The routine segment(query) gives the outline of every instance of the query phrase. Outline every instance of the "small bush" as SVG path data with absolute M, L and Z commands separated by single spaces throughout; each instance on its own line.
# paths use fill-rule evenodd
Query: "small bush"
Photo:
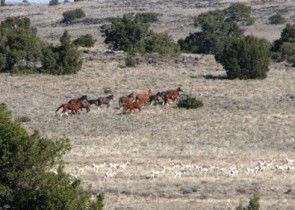
M 230 21 L 239 22 L 243 24 L 244 25 L 253 25 L 254 23 L 254 18 L 251 17 L 251 14 L 252 10 L 251 6 L 247 6 L 242 3 L 234 3 L 229 7 L 224 10 L 224 11 L 228 18 L 225 20 Z
M 281 45 L 280 49 L 281 55 L 281 59 L 283 60 L 285 60 L 289 63 L 295 63 L 295 43 L 285 42 Z
M 237 210 L 259 210 L 260 208 L 259 199 L 260 199 L 258 195 L 254 194 L 252 198 L 250 198 L 249 204 L 247 206 L 243 207 L 241 203 L 236 209 Z
M 104 42 L 110 46 L 113 50 L 122 50 L 126 52 L 135 52 L 142 51 L 142 49 L 139 49 L 138 46 L 139 41 L 144 38 L 151 34 L 151 31 L 149 30 L 149 26 L 148 24 L 144 24 L 135 19 L 133 14 L 132 13 L 130 14 L 124 14 L 122 18 L 118 17 L 116 18 L 112 18 L 111 22 L 112 23 L 107 25 L 105 24 L 101 27 L 101 31 L 103 35 L 105 38 Z
M 32 120 L 28 117 L 26 116 L 20 116 L 22 117 L 17 117 L 15 120 L 15 122 L 19 122 L 20 123 L 24 122 L 28 122 Z
M 96 40 L 95 40 L 91 34 L 85 34 L 87 35 L 83 35 L 78 38 L 72 42 L 75 44 L 75 45 L 83 47 L 93 47 Z
M 142 23 L 150 23 L 158 21 L 158 14 L 156 13 L 149 12 L 145 13 L 138 13 L 135 15 L 135 19 L 139 20 Z
M 180 99 L 178 103 L 177 104 L 177 105 L 179 108 L 194 109 L 201 107 L 203 107 L 203 102 L 194 98 L 195 97 L 187 96 L 184 98 Z
M 223 50 L 215 55 L 216 61 L 222 64 L 226 71 L 228 79 L 233 79 L 237 78 L 242 79 L 262 79 L 266 78 L 270 59 L 270 45 L 267 41 L 263 39 L 259 39 L 253 36 L 246 36 L 232 41 L 232 43 L 228 44 Z
M 181 52 L 179 44 L 175 43 L 170 35 L 169 35 L 165 33 L 152 33 L 154 34 L 148 37 L 147 37 L 141 41 L 141 42 L 144 47 L 144 52 L 151 53 L 155 53 L 164 54 L 168 55 L 177 56 L 181 54 Z
M 52 6 L 60 4 L 59 3 L 59 1 L 57 0 L 50 0 L 49 2 L 49 6 Z
M 62 14 L 64 19 L 63 20 L 62 22 L 70 23 L 74 20 L 82 18 L 86 16 L 83 10 L 81 9 L 77 9 L 73 10 L 67 11 Z
M 280 39 L 274 41 L 272 51 L 276 52 L 280 50 L 282 44 L 285 42 L 295 43 L 295 24 L 287 24 L 285 28 L 283 30 L 281 34 L 281 35 Z
M 130 55 L 127 55 L 126 59 L 125 60 L 125 65 L 128 67 L 135 67 L 136 66 L 136 62 L 134 58 Z
M 279 14 L 275 14 L 277 15 L 274 15 L 270 17 L 269 18 L 269 24 L 282 24 L 286 22 L 286 19 L 282 16 Z

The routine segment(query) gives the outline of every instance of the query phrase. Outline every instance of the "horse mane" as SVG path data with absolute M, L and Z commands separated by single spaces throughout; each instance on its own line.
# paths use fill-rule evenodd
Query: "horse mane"
M 84 95 L 80 97 L 79 100 L 88 100 L 87 95 Z

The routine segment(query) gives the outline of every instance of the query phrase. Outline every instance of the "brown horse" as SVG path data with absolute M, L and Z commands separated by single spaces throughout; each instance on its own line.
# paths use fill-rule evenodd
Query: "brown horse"
M 135 94 L 134 93 L 134 92 L 130 93 L 129 95 L 120 97 L 119 100 L 119 107 L 120 107 L 126 103 L 130 103 L 133 102 Z
M 114 96 L 112 95 L 110 95 L 106 97 L 101 97 L 97 99 L 97 106 L 101 108 L 102 108 L 102 104 L 108 105 L 107 106 L 108 109 L 111 103 L 114 99 Z
M 153 92 L 149 89 L 147 93 L 141 94 L 137 94 L 136 96 L 136 100 L 134 101 L 143 101 L 145 104 L 147 102 L 152 93 Z
M 84 95 L 79 98 L 73 99 L 71 99 L 68 103 L 74 102 L 79 100 L 80 101 L 84 100 L 88 100 L 87 95 Z
M 84 107 L 85 108 L 87 113 L 90 111 L 90 104 L 88 100 L 87 95 L 84 95 L 79 98 L 73 99 L 72 99 L 67 103 L 71 103 L 79 101 L 83 102 L 82 103 L 82 104 L 80 108 L 81 111 Z
M 168 91 L 164 94 L 164 98 L 162 99 L 164 99 L 163 104 L 164 106 L 165 104 L 169 105 L 168 101 L 171 99 L 173 101 L 174 101 L 178 100 L 179 95 L 181 94 L 179 93 L 184 91 L 179 87 L 178 86 L 177 90 L 173 91 Z
M 75 114 L 79 113 L 79 108 L 80 110 L 83 105 L 82 106 L 82 101 L 78 100 L 77 101 L 73 101 L 70 103 L 61 104 L 61 105 L 57 108 L 56 113 L 60 110 L 59 109 L 63 108 L 61 114 L 60 113 L 60 117 L 61 119 L 64 114 L 68 116 L 67 110 L 68 112 L 68 110 L 72 112 L 69 114 Z
M 142 108 L 145 102 L 145 101 L 138 100 L 138 101 L 127 103 L 123 104 L 123 112 L 121 113 L 126 114 L 130 114 L 133 109 L 134 111 L 135 113 L 135 109 L 136 109 L 140 110 L 137 112 L 141 112 L 141 108 Z M 129 112 L 126 111 L 130 110 L 129 111 Z

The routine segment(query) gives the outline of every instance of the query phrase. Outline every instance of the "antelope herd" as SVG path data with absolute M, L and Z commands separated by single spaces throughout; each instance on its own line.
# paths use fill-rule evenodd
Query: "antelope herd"
M 150 169 L 145 170 L 144 174 L 140 174 L 148 179 L 152 180 L 162 178 L 169 178 L 180 179 L 184 177 L 194 177 L 217 176 L 257 176 L 264 173 L 290 174 L 295 172 L 295 159 L 286 158 L 285 160 L 276 161 L 275 159 L 269 159 L 256 161 L 256 162 L 253 166 L 245 165 L 237 163 L 224 165 L 220 166 L 216 165 L 199 163 L 177 163 L 173 162 L 168 165 L 161 165 L 158 170 Z M 124 162 L 107 163 L 105 162 L 98 162 L 90 164 L 86 164 L 75 167 L 74 172 L 70 173 L 71 177 L 76 179 L 80 177 L 84 173 L 95 173 L 100 174 L 100 177 L 104 180 L 115 178 L 123 173 L 132 175 L 129 169 L 130 164 L 128 160 Z M 57 174 L 57 170 L 50 170 L 52 173 Z
M 180 95 L 183 90 L 179 87 L 175 90 L 171 90 L 158 92 L 153 95 L 150 88 L 146 93 L 142 93 L 136 94 L 133 92 L 126 96 L 119 97 L 119 109 L 123 108 L 122 114 L 129 114 L 133 111 L 138 110 L 139 113 L 143 107 L 148 104 L 152 105 L 152 104 L 156 105 L 160 103 L 164 105 L 169 105 L 169 101 L 176 102 Z M 69 115 L 68 111 L 71 115 L 78 114 L 84 107 L 88 113 L 92 104 L 96 105 L 98 108 L 102 108 L 102 105 L 106 105 L 108 109 L 112 101 L 115 99 L 113 95 L 110 95 L 106 97 L 100 97 L 96 99 L 92 99 L 88 100 L 87 95 L 83 95 L 81 98 L 72 99 L 66 103 L 62 104 L 55 110 L 56 114 L 62 108 L 60 115 L 60 119 L 64 115 Z

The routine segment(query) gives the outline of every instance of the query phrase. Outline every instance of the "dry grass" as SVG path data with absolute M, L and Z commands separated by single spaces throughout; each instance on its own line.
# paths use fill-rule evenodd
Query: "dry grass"
M 67 137 L 71 139 L 73 150 L 65 156 L 66 171 L 73 172 L 75 167 L 82 164 L 88 165 L 81 175 L 85 184 L 91 183 L 96 190 L 103 190 L 106 194 L 106 209 L 162 209 L 166 208 L 173 209 L 231 209 L 239 204 L 240 200 L 245 203 L 256 190 L 261 196 L 261 209 L 292 209 L 295 205 L 294 173 L 279 173 L 270 169 L 255 175 L 247 175 L 244 168 L 256 165 L 256 161 L 269 158 L 276 159 L 276 165 L 287 157 L 292 158 L 294 151 L 295 107 L 294 109 L 295 70 L 280 64 L 272 64 L 266 80 L 238 81 L 221 79 L 225 73 L 221 66 L 215 63 L 213 56 L 195 55 L 184 55 L 180 58 L 150 56 L 142 59 L 142 63 L 135 68 L 120 68 L 124 63 L 123 53 L 107 54 L 98 27 L 105 22 L 107 18 L 130 12 L 157 12 L 161 14 L 159 22 L 152 25 L 154 30 L 167 32 L 177 39 L 184 37 L 194 30 L 192 26 L 192 16 L 216 7 L 196 9 L 193 2 L 185 4 L 174 1 L 156 1 L 152 2 L 140 1 L 116 2 L 87 2 L 74 4 L 70 3 L 54 7 L 32 4 L 26 6 L 19 4 L 1 8 L 0 22 L 9 16 L 28 16 L 36 27 L 41 38 L 49 42 L 57 43 L 64 29 L 68 29 L 74 38 L 90 32 L 98 40 L 94 48 L 83 54 L 84 63 L 82 70 L 77 75 L 65 76 L 36 75 L 14 76 L 0 74 L 1 103 L 6 103 L 13 112 L 15 117 L 27 116 L 32 120 L 23 124 L 28 130 L 38 129 L 46 136 L 57 138 Z M 105 95 L 103 90 L 110 89 L 117 99 L 131 92 L 146 92 L 150 87 L 153 92 L 176 88 L 181 84 L 185 92 L 203 101 L 204 107 L 195 110 L 177 109 L 174 105 L 169 107 L 157 106 L 145 107 L 141 113 L 128 116 L 120 114 L 116 100 L 110 109 L 97 110 L 94 106 L 89 114 L 83 112 L 79 115 L 62 119 L 55 115 L 55 109 L 62 103 L 85 94 L 92 98 Z M 288 9 L 287 17 L 294 11 L 294 6 L 290 1 L 284 5 L 277 3 L 251 5 L 255 8 L 256 25 L 246 28 L 246 33 L 251 33 L 272 40 L 277 39 L 283 26 L 267 25 L 268 16 L 276 9 Z M 229 167 L 237 162 L 241 168 L 239 174 L 234 176 L 227 173 L 218 175 L 213 172 L 203 175 L 196 171 L 185 171 L 182 178 L 175 178 L 172 172 L 161 174 L 159 179 L 151 179 L 151 170 L 161 171 L 163 166 L 171 166 L 173 162 L 187 164 L 193 163 Z M 125 170 L 119 170 L 114 178 L 104 179 L 105 169 L 95 172 L 91 166 L 93 162 L 124 163 L 127 159 L 130 163 Z M 63 12 L 75 8 L 82 8 L 88 17 L 69 27 L 59 23 Z

